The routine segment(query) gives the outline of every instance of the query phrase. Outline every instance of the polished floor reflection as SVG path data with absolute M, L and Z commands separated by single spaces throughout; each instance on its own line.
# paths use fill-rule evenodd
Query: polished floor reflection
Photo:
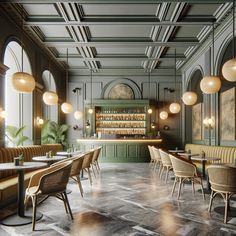
M 223 211 L 224 202 L 220 197 L 215 199 L 210 215 L 207 210 L 210 195 L 206 195 L 206 201 L 203 201 L 201 193 L 197 191 L 194 198 L 191 189 L 191 185 L 187 184 L 185 185 L 179 201 L 176 200 L 176 195 L 172 197 L 170 195 L 173 182 L 173 178 L 169 177 L 167 185 L 163 180 L 159 179 L 157 172 L 150 169 L 147 163 L 130 163 L 128 164 L 101 164 L 101 173 L 94 181 L 92 188 L 87 180 L 83 180 L 82 183 L 85 191 L 84 198 L 81 198 L 78 186 L 75 182 L 70 182 L 68 187 L 73 191 L 68 196 L 74 216 L 74 221 L 71 221 L 69 216 L 66 215 L 64 208 L 63 203 L 54 198 L 50 198 L 38 207 L 38 211 L 42 212 L 44 216 L 41 220 L 36 223 L 36 232 L 31 232 L 31 225 L 16 227 L 12 227 L 0 226 L 0 235 L 8 236 L 21 235 L 42 235 L 46 236 L 63 235 L 94 236 L 121 236 L 168 235 L 236 235 L 236 212 L 234 208 L 236 205 L 236 201 L 231 201 L 231 211 L 228 224 L 223 224 Z M 2 216 L 5 211 L 0 211 Z

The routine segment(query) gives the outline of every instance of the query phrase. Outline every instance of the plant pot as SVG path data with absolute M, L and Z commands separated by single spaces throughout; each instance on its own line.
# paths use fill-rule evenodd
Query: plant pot
M 19 160 L 19 166 L 23 166 L 24 164 L 24 160 Z

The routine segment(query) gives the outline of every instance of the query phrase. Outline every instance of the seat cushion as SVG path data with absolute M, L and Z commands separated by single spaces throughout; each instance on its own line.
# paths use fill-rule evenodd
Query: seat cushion
M 7 200 L 11 198 L 11 199 L 15 197 L 18 190 L 17 191 L 18 180 L 18 176 L 13 176 L 15 177 L 6 178 L 1 180 L 0 183 L 0 201 L 2 201 Z M 36 171 L 30 171 L 32 172 L 25 173 L 24 180 L 25 178 L 25 189 L 27 188 L 29 181 L 32 175 L 38 171 L 39 170 L 34 170 Z

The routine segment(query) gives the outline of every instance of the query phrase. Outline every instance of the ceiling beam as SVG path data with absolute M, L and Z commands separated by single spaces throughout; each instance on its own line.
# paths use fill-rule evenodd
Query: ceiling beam
M 75 1 L 79 4 L 155 4 L 162 3 L 165 1 L 161 0 L 77 0 L 79 1 Z M 174 0 L 168 1 L 168 0 L 164 2 L 168 2 L 172 3 L 183 2 L 188 3 L 203 4 L 223 4 L 231 1 L 219 0 Z M 26 3 L 39 4 L 37 3 L 44 4 L 48 4 L 61 2 L 59 3 L 65 3 L 72 2 L 72 0 L 26 0 L 12 0 L 11 3 Z M 9 1 L 2 0 L 1 3 L 9 3 Z
M 168 42 L 151 42 L 153 41 L 146 42 L 142 41 L 138 42 L 139 41 L 132 42 L 128 41 L 128 42 L 121 41 L 117 42 L 112 41 L 102 42 L 67 42 L 51 41 L 49 42 L 45 41 L 42 43 L 46 46 L 51 47 L 69 48 L 80 47 L 101 47 L 105 48 L 118 47 L 141 47 L 154 46 L 152 47 L 158 46 L 171 47 L 178 48 L 182 48 L 199 45 L 199 42 L 193 41 L 180 41 L 174 42 L 176 41 Z
M 27 21 L 24 22 L 24 25 L 29 26 L 41 26 L 46 25 L 67 26 L 81 26 L 102 25 L 143 25 L 164 26 L 174 26 L 195 25 L 206 25 L 204 26 L 212 25 L 212 22 L 215 22 L 215 18 L 209 17 L 205 17 L 188 18 L 184 20 L 178 22 L 166 21 L 161 21 L 157 18 L 152 17 L 152 18 L 139 17 L 135 18 L 108 18 L 104 19 L 98 18 L 94 18 L 91 20 L 83 19 L 83 21 L 76 21 L 66 22 L 61 18 L 53 18 L 47 17 L 43 18 L 33 17 L 28 17 Z
M 141 61 L 143 60 L 154 61 L 169 61 L 173 60 L 174 62 L 174 57 L 170 57 L 156 58 L 149 58 L 145 56 L 139 56 L 133 57 L 135 56 L 119 57 L 100 57 L 91 58 L 85 57 L 87 58 L 82 58 L 81 56 L 75 57 L 76 56 L 70 57 L 71 56 L 67 57 L 70 59 L 76 59 L 76 62 L 91 61 L 97 61 L 108 62 L 112 60 L 131 60 L 129 59 Z M 57 57 L 56 59 L 59 61 L 65 61 L 67 59 L 66 57 L 62 56 L 64 57 Z M 187 59 L 185 58 L 177 58 L 179 57 L 175 58 L 178 60 L 184 61 Z

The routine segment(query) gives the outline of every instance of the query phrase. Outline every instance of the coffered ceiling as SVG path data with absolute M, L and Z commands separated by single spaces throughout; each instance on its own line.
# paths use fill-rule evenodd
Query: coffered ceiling
M 5 9 L 10 15 L 18 14 L 18 20 L 21 15 L 22 5 L 24 10 L 24 27 L 38 43 L 54 57 L 62 66 L 66 67 L 67 49 L 68 47 L 69 63 L 70 72 L 77 72 L 90 69 L 94 71 L 101 72 L 116 70 L 132 70 L 139 71 L 168 70 L 174 68 L 174 53 L 176 48 L 177 54 L 177 65 L 181 66 L 196 50 L 209 35 L 212 29 L 212 23 L 216 21 L 216 26 L 222 21 L 231 10 L 232 2 L 220 0 L 204 0 L 172 1 L 166 2 L 158 0 L 85 0 L 74 1 L 64 0 L 59 2 L 55 0 L 18 0 L 1 3 L 0 7 Z

